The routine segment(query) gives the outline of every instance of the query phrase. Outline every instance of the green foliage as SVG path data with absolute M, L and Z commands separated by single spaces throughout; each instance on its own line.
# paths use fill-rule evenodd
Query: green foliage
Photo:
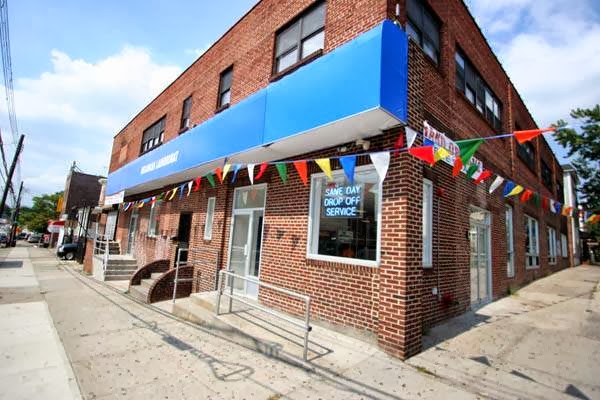
M 57 209 L 58 199 L 62 196 L 63 192 L 59 192 L 52 194 L 46 194 L 33 197 L 33 205 L 30 207 L 22 207 L 19 217 L 19 225 L 33 231 L 42 233 L 46 232 L 47 225 L 49 220 L 57 219 L 60 213 L 55 210 Z
M 576 168 L 580 181 L 580 185 L 578 189 L 580 203 L 588 210 L 596 213 L 600 212 L 600 104 L 590 109 L 583 109 L 579 108 L 572 111 L 570 115 L 573 119 L 582 124 L 581 129 L 576 129 L 566 128 L 557 130 L 555 137 L 558 142 L 567 149 L 569 157 L 573 157 L 572 165 Z M 600 228 L 597 224 L 592 227 L 588 227 L 590 232 L 595 232 L 597 238 L 600 238 Z M 568 124 L 564 120 L 560 120 L 554 125 L 561 129 Z

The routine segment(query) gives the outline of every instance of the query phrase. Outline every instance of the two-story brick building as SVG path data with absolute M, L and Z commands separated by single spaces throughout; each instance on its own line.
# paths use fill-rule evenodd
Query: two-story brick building
M 163 258 L 173 264 L 177 248 L 189 248 L 188 262 L 195 267 L 195 291 L 214 291 L 217 268 L 227 268 L 239 274 L 311 295 L 314 319 L 366 333 L 392 354 L 405 358 L 420 350 L 422 328 L 506 294 L 509 289 L 568 265 L 567 255 L 557 254 L 557 243 L 567 231 L 567 219 L 527 202 L 489 192 L 489 181 L 476 185 L 464 175 L 452 177 L 452 166 L 439 161 L 433 168 L 404 152 L 391 157 L 386 179 L 381 182 L 367 155 L 359 156 L 354 182 L 350 183 L 342 171 L 337 156 L 392 149 L 405 129 L 425 130 L 445 142 L 537 127 L 535 122 L 462 0 L 421 0 L 260 0 L 255 6 L 114 137 L 107 194 L 123 193 L 127 202 L 158 194 L 197 177 L 202 177 L 227 164 L 244 166 L 213 187 L 205 180 L 186 193 L 119 212 L 116 236 L 123 250 L 135 256 L 140 266 Z M 475 154 L 485 167 L 545 196 L 561 201 L 563 172 L 543 136 L 520 146 L 513 138 L 488 141 Z M 287 164 L 287 182 L 283 182 L 273 164 L 252 185 L 246 165 L 289 160 L 310 160 L 332 158 L 333 182 L 312 162 L 308 163 L 309 182 L 304 183 L 291 164 Z M 358 214 L 327 214 L 328 189 L 347 188 L 351 185 L 359 189 Z M 271 306 L 297 313 L 297 305 L 247 282 L 236 289 Z

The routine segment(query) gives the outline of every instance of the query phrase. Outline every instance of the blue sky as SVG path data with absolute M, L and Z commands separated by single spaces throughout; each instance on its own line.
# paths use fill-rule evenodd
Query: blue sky
M 256 0 L 229 0 L 225 2 L 148 0 L 104 1 L 59 0 L 52 2 L 37 0 L 9 0 L 10 33 L 16 109 L 20 131 L 27 135 L 22 172 L 28 190 L 26 202 L 34 195 L 62 190 L 69 165 L 75 160 L 84 172 L 106 174 L 113 135 L 133 116 L 255 4 Z M 599 3 L 592 0 L 571 0 L 566 8 L 564 0 L 468 0 L 469 6 L 538 123 L 543 126 L 567 116 L 572 106 L 590 106 L 600 101 L 600 36 Z M 5 141 L 10 141 L 5 101 L 0 99 L 0 123 Z

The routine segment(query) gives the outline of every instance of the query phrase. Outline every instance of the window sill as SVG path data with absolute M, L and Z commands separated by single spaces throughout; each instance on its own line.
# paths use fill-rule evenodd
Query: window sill
M 497 130 L 485 117 L 485 115 L 480 112 L 477 108 L 466 96 L 461 90 L 455 87 L 455 91 L 462 100 L 467 103 L 467 104 L 492 131 L 497 134 L 502 132 L 502 130 Z
M 229 108 L 230 108 L 230 103 L 228 103 L 226 104 L 221 106 L 216 109 L 214 113 L 217 114 L 222 112 Z
M 188 127 L 184 127 L 186 128 L 181 128 L 178 133 L 178 135 L 180 135 L 188 131 L 189 130 L 191 129 Z
M 301 67 L 313 61 L 323 55 L 323 50 L 321 49 L 314 52 L 303 59 L 288 67 L 282 71 L 273 73 L 269 80 L 270 83 L 274 82 L 295 71 Z
M 311 260 L 320 261 L 357 266 L 370 267 L 375 268 L 379 266 L 379 261 L 365 260 L 333 256 L 322 255 L 316 254 L 307 254 L 307 259 Z
M 149 153 L 156 149 L 160 147 L 163 143 L 160 143 L 159 145 L 152 147 L 154 148 L 149 149 L 144 152 L 140 152 L 139 156 L 141 156 L 145 154 Z

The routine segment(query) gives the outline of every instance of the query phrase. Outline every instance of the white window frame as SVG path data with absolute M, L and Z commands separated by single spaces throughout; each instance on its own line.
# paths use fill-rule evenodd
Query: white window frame
M 556 264 L 557 262 L 557 250 L 556 231 L 553 227 L 549 227 L 547 228 L 548 238 L 548 263 L 552 265 Z
M 204 234 L 204 240 L 212 240 L 212 230 L 214 219 L 214 214 L 216 201 L 216 197 L 209 197 L 207 201 L 206 217 L 205 221 Z
M 529 248 L 526 248 L 526 258 L 525 263 L 527 269 L 532 269 L 539 268 L 539 224 L 536 218 L 525 215 L 525 219 L 527 226 L 527 233 L 530 239 L 529 241 L 530 243 Z M 537 264 L 532 263 L 530 258 L 534 257 L 538 258 L 537 259 Z M 532 232 L 533 230 L 533 226 L 535 226 L 535 236 L 534 238 Z
M 561 251 L 563 259 L 564 258 L 568 258 L 568 242 L 567 235 L 561 233 L 561 245 L 562 251 Z
M 422 220 L 422 260 L 423 268 L 432 268 L 433 264 L 433 188 L 433 182 L 427 179 L 423 179 L 423 197 Z
M 514 235 L 513 214 L 513 210 L 511 206 L 507 204 L 505 214 L 506 231 L 507 245 L 507 277 L 512 278 L 515 276 L 514 260 L 515 256 L 514 245 Z
M 158 235 L 158 228 L 159 222 L 157 225 L 157 213 L 160 213 L 160 204 L 158 200 L 151 205 L 149 217 L 148 226 L 147 236 L 152 237 L 157 237 Z
M 308 230 L 306 254 L 307 259 L 362 266 L 371 267 L 377 267 L 380 265 L 381 247 L 381 235 L 382 219 L 381 208 L 382 210 L 383 185 L 380 180 L 378 184 L 379 199 L 376 203 L 377 229 L 376 260 L 366 260 L 353 258 L 324 255 L 312 252 L 311 246 L 315 237 L 319 235 L 317 229 L 318 223 L 313 222 L 313 215 L 320 215 L 320 202 L 315 198 L 320 195 L 320 191 L 315 190 L 316 183 L 317 179 L 326 177 L 325 173 L 312 173 L 311 177 L 309 211 Z M 355 172 L 370 171 L 376 171 L 372 165 L 360 166 L 355 168 Z M 343 170 L 332 171 L 333 177 L 338 177 L 344 174 Z

